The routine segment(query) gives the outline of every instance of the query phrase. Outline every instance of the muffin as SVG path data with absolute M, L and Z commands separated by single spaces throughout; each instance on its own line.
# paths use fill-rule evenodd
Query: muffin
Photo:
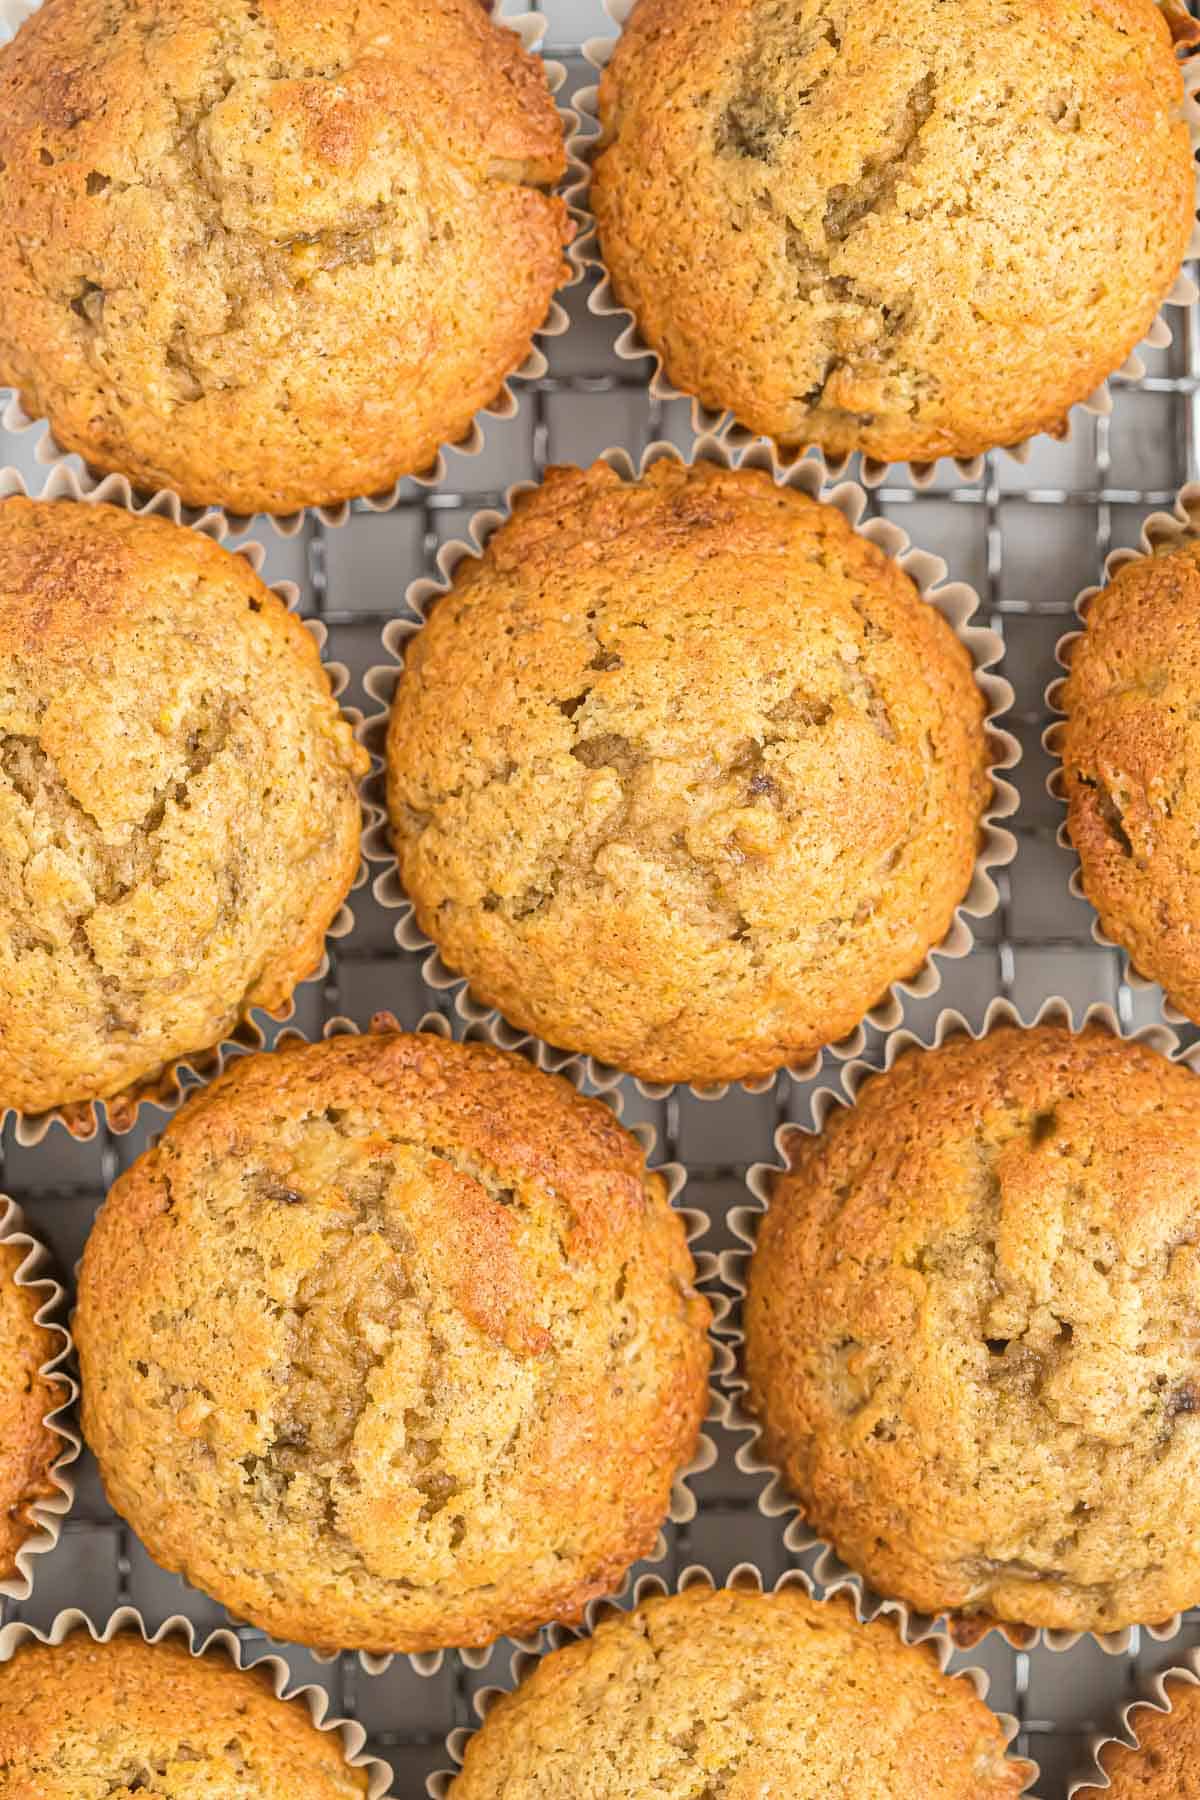
M 1080 858 L 1082 886 L 1106 933 L 1127 952 L 1138 971 L 1162 984 L 1170 1001 L 1191 1020 L 1200 1020 L 1200 818 L 1200 542 L 1192 540 L 1170 551 L 1129 562 L 1089 604 L 1085 631 L 1069 645 L 1069 672 L 1056 701 L 1067 717 L 1052 739 L 1061 757 L 1069 837 Z
M 1166 1687 L 1171 1710 L 1165 1714 L 1154 1707 L 1136 1706 L 1129 1724 L 1137 1739 L 1136 1748 L 1114 1739 L 1103 1745 L 1097 1760 L 1106 1779 L 1103 1786 L 1088 1784 L 1074 1791 L 1074 1800 L 1087 1800 L 1087 1796 L 1107 1795 L 1109 1800 L 1200 1800 L 1200 1689 L 1191 1682 L 1169 1680 Z
M 1169 27 L 1151 0 L 874 0 L 846 0 L 834 10 L 802 0 L 638 0 L 600 85 L 601 132 L 590 197 L 614 290 L 677 386 L 787 446 L 816 443 L 835 456 L 857 451 L 885 461 L 965 457 L 1045 431 L 1063 435 L 1068 411 L 1116 369 L 1146 332 L 1183 262 L 1195 213 L 1195 173 Z
M 0 1241 L 0 1583 L 17 1575 L 17 1555 L 37 1529 L 35 1507 L 61 1492 L 50 1472 L 65 1447 L 61 1436 L 44 1422 L 63 1403 L 67 1397 L 62 1384 L 43 1372 L 62 1347 L 59 1334 L 36 1321 L 46 1297 L 45 1287 L 17 1283 L 17 1272 L 29 1253 L 28 1242 Z M 0 1200 L 0 1221 L 7 1209 Z
M 485 1047 L 394 1033 L 338 1039 L 245 1059 L 186 1105 L 154 1148 L 117 1181 L 99 1215 L 83 1259 L 76 1326 L 84 1385 L 84 1426 L 111 1500 L 156 1558 L 271 1635 L 324 1647 L 416 1652 L 524 1633 L 551 1619 L 573 1619 L 654 1544 L 676 1473 L 692 1456 L 707 1403 L 708 1305 L 695 1291 L 683 1223 L 638 1145 L 605 1107 L 513 1056 Z
M 983 1800 L 1020 1794 L 1025 1771 L 1007 1759 L 1000 1725 L 966 1681 L 941 1673 L 932 1645 L 906 1646 L 885 1619 L 861 1625 L 844 1595 L 820 1604 L 792 1585 L 773 1594 L 696 1586 L 605 1619 L 590 1637 L 547 1655 L 514 1693 L 497 1702 L 467 1746 L 463 1770 L 451 1789 L 456 1800 L 647 1800 L 661 1795 L 696 1800 L 706 1796 L 776 1794 L 783 1800 L 816 1800 L 832 1794 Z
M 421 634 L 409 642 L 387 732 L 388 804 L 400 874 L 421 928 L 480 998 L 522 1029 L 650 1080 L 706 1083 L 761 1075 L 843 1036 L 944 937 L 970 884 L 990 785 L 983 702 L 966 649 L 901 568 L 828 507 L 753 470 L 657 461 L 640 480 L 623 481 L 610 466 L 551 470 L 540 490 L 522 495 L 480 560 L 463 560 Z
M 368 761 L 339 712 L 310 634 L 240 558 L 181 526 L 110 507 L 12 498 L 0 503 L 0 1107 L 33 1112 L 116 1094 L 153 1080 L 173 1059 L 216 1044 L 255 1006 L 278 1010 L 322 958 L 324 936 L 358 871 L 360 818 L 357 782 Z
M 560 127 L 541 64 L 475 0 L 334 0 L 315 8 L 299 0 L 185 0 L 164 10 L 153 0 L 45 0 L 0 54 L 0 381 L 17 389 L 27 413 L 48 418 L 60 445 L 147 488 L 170 487 L 191 503 L 277 513 L 381 490 L 432 463 L 440 444 L 458 439 L 526 356 L 564 271 L 565 205 L 544 191 L 566 168 Z
M 744 1316 L 748 1405 L 761 1417 L 764 1454 L 783 1471 L 809 1522 L 874 1587 L 932 1615 L 953 1610 L 965 1640 L 995 1623 L 1098 1632 L 1161 1622 L 1200 1599 L 1200 1349 L 1193 1323 L 1200 1306 L 1200 1083 L 1188 1069 L 1096 1025 L 1078 1034 L 1052 1025 L 996 1028 L 980 1041 L 957 1035 L 933 1051 L 911 1050 L 865 1084 L 854 1107 L 836 1113 L 823 1133 L 794 1142 L 790 1170 L 778 1177 L 750 1264 Z
M 0 1668 L 0 1800 L 79 1800 L 146 1793 L 148 1800 L 185 1800 L 207 1794 L 236 1800 L 345 1800 L 368 1793 L 367 1770 L 348 1766 L 339 1734 L 317 1728 L 304 1704 L 278 1699 L 265 1670 L 238 1670 L 222 1651 L 195 1656 L 180 1639 L 169 1638 L 152 1645 L 130 1631 L 98 1644 L 85 1629 L 76 1629 L 58 1646 L 26 1641 Z

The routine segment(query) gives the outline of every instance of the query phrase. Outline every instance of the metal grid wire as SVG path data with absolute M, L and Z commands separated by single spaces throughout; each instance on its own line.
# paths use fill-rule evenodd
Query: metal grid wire
M 941 993 L 906 1008 L 906 1022 L 925 1032 L 942 1006 L 956 1006 L 977 1023 L 992 996 L 1005 994 L 1028 1016 L 1049 993 L 1063 993 L 1077 1009 L 1104 1000 L 1130 1025 L 1155 1018 L 1160 996 L 1129 989 L 1116 956 L 1091 942 L 1089 910 L 1066 892 L 1071 860 L 1054 842 L 1060 811 L 1043 790 L 1049 764 L 1040 747 L 1055 638 L 1069 628 L 1077 590 L 1100 576 L 1109 547 L 1135 542 L 1142 518 L 1200 473 L 1200 318 L 1173 313 L 1174 345 L 1149 356 L 1146 378 L 1117 392 L 1112 420 L 1077 417 L 1067 443 L 1038 442 L 1027 465 L 990 456 L 982 481 L 965 485 L 942 463 L 933 488 L 920 493 L 896 470 L 870 500 L 981 592 L 986 618 L 1006 639 L 1005 671 L 1017 691 L 1012 727 L 1022 743 L 1018 861 L 998 876 L 1002 903 L 963 962 L 944 965 Z M 518 417 L 489 425 L 482 456 L 449 455 L 447 481 L 435 492 L 409 486 L 391 514 L 357 513 L 343 531 L 310 520 L 299 538 L 283 541 L 264 525 L 267 580 L 293 578 L 330 631 L 329 654 L 351 667 L 350 701 L 368 708 L 361 675 L 382 657 L 378 632 L 399 607 L 404 588 L 481 507 L 500 505 L 511 482 L 538 476 L 551 461 L 585 461 L 612 443 L 636 453 L 660 437 L 691 446 L 687 405 L 650 400 L 641 364 L 620 363 L 612 354 L 612 326 L 587 314 L 584 289 L 567 296 L 572 332 L 548 345 L 550 373 L 521 391 Z M 1088 1733 L 1107 1724 L 1142 1672 L 1167 1666 L 1200 1640 L 1200 1609 L 1165 1647 L 1135 1633 L 1130 1654 L 1112 1659 L 1087 1642 L 1065 1655 L 1014 1652 L 992 1638 L 961 1659 L 990 1669 L 993 1704 L 1020 1717 L 1019 1747 L 1042 1765 L 1039 1795 L 1058 1796 L 1085 1753 Z M 206 1628 L 229 1622 L 221 1609 L 158 1568 L 106 1505 L 91 1461 L 85 1461 L 59 1549 L 36 1563 L 33 1598 L 22 1607 L 0 1601 L 0 1619 L 23 1617 L 44 1625 L 62 1606 L 79 1605 L 100 1621 L 119 1603 L 139 1605 L 152 1626 L 181 1611 Z M 395 1765 L 395 1795 L 420 1796 L 426 1774 L 445 1763 L 445 1733 L 473 1721 L 472 1693 L 507 1674 L 506 1647 L 477 1675 L 449 1656 L 438 1676 L 419 1678 L 403 1658 L 373 1677 L 350 1655 L 321 1666 L 304 1651 L 281 1647 L 297 1677 L 327 1686 L 337 1713 L 362 1719 L 374 1749 Z M 746 1165 L 770 1158 L 776 1125 L 808 1114 L 809 1093 L 784 1080 L 758 1097 L 737 1088 L 717 1104 L 680 1096 L 652 1104 L 627 1091 L 625 1117 L 654 1123 L 663 1153 L 688 1165 L 688 1201 L 714 1220 L 705 1248 L 726 1247 L 725 1211 L 742 1200 Z M 0 1187 L 24 1207 L 29 1228 L 50 1243 L 68 1280 L 100 1198 L 162 1123 L 153 1113 L 132 1134 L 76 1144 L 57 1128 L 40 1147 L 20 1148 L 9 1133 L 0 1146 Z M 327 978 L 301 991 L 296 1024 L 312 1035 L 339 1013 L 363 1023 L 383 1006 L 411 1025 L 429 1006 L 450 1004 L 422 987 L 418 961 L 394 947 L 393 920 L 364 890 L 354 896 L 355 932 L 332 950 Z M 734 1467 L 735 1442 L 714 1426 L 719 1464 L 693 1484 L 701 1505 L 695 1521 L 669 1531 L 668 1578 L 695 1561 L 723 1575 L 742 1558 L 757 1562 L 770 1582 L 788 1565 L 780 1526 L 756 1511 L 758 1485 Z M 568 94 L 589 77 L 578 46 L 609 28 L 597 0 L 545 0 L 550 54 L 569 64 Z M 0 462 L 15 462 L 37 480 L 30 433 L 0 441 Z M 261 1632 L 239 1628 L 252 1652 L 264 1644 Z

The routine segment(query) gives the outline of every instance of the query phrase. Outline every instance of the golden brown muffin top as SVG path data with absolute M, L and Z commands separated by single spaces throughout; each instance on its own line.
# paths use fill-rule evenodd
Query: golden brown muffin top
M 277 1636 L 320 1645 L 408 1651 L 480 1643 L 579 1611 L 653 1545 L 677 1470 L 690 1459 L 706 1404 L 708 1304 L 695 1292 L 683 1224 L 639 1146 L 604 1105 L 490 1047 L 391 1033 L 288 1048 L 242 1061 L 185 1107 L 161 1139 L 112 1189 L 84 1253 L 76 1327 L 85 1389 L 84 1428 L 113 1502 L 157 1559 Z
M 615 289 L 680 387 L 777 439 L 893 460 L 965 456 L 1045 430 L 1062 433 L 1067 412 L 1118 366 L 1145 332 L 1181 266 L 1195 214 L 1195 174 L 1168 27 L 1151 0 L 791 0 L 638 0 L 601 83 L 602 152 L 595 163 L 592 200 Z
M 795 1141 L 791 1170 L 778 1178 L 749 1268 L 745 1355 L 750 1404 L 763 1420 L 765 1454 L 782 1469 L 816 1530 L 878 1589 L 921 1608 L 1054 1628 L 1102 1631 L 1161 1621 L 1200 1598 L 1200 1350 L 1193 1324 L 1200 1305 L 1200 1081 L 1186 1068 L 1098 1026 L 1083 1030 L 999 1027 L 977 1042 L 959 1035 L 934 1051 L 907 1051 L 889 1072 L 868 1079 L 854 1108 L 836 1113 L 822 1134 Z
M 1137 1749 L 1117 1741 L 1104 1745 L 1098 1760 L 1108 1780 L 1104 1789 L 1090 1784 L 1079 1790 L 1078 1800 L 1103 1793 L 1111 1800 L 1197 1800 L 1200 1795 L 1200 1692 L 1194 1684 L 1177 1680 L 1166 1684 L 1172 1711 L 1165 1714 L 1152 1707 L 1137 1707 L 1129 1724 L 1137 1739 Z
M 321 958 L 324 936 L 358 869 L 360 811 L 356 785 L 367 759 L 338 710 L 311 635 L 240 558 L 190 530 L 111 507 L 15 498 L 0 503 L 0 1103 L 30 1112 L 113 1094 L 150 1078 L 172 1059 L 218 1042 L 252 1006 L 278 1008 Z
M 1024 1771 L 1006 1757 L 999 1723 L 965 1681 L 942 1674 L 931 1646 L 906 1646 L 888 1621 L 859 1624 L 844 1597 L 820 1605 L 793 1586 L 772 1595 L 697 1586 L 602 1621 L 591 1636 L 545 1657 L 514 1694 L 499 1701 L 468 1745 L 464 1766 L 452 1792 L 460 1800 L 675 1800 L 765 1794 L 787 1800 L 854 1794 L 856 1800 L 906 1800 L 910 1797 L 985 1800 L 1020 1794 Z
M 0 1580 L 13 1576 L 17 1554 L 32 1531 L 31 1506 L 58 1493 L 49 1471 L 64 1447 L 61 1437 L 43 1422 L 62 1403 L 66 1397 L 59 1384 L 40 1373 L 60 1348 L 57 1333 L 35 1321 L 46 1296 L 46 1289 L 17 1283 L 16 1275 L 29 1249 L 11 1241 L 0 1242 Z
M 80 1629 L 56 1647 L 28 1641 L 0 1669 L 0 1800 L 201 1800 L 344 1800 L 367 1793 L 367 1771 L 347 1766 L 339 1733 L 318 1730 L 303 1702 L 277 1699 L 266 1672 L 237 1670 L 222 1651 L 195 1657 L 181 1640 L 168 1639 L 151 1646 L 135 1633 L 124 1633 L 101 1645 Z
M 970 883 L 988 787 L 984 705 L 966 649 L 897 564 L 853 531 L 841 513 L 753 471 L 659 461 L 640 480 L 624 481 L 608 466 L 552 470 L 489 541 L 482 560 L 465 561 L 406 654 L 388 731 L 388 804 L 402 878 L 422 927 L 481 997 L 522 1028 L 650 1079 L 707 1082 L 764 1073 L 847 1033 L 895 980 L 912 974 L 946 931 Z
M 560 125 L 541 64 L 475 0 L 326 0 L 46 0 L 0 53 L 0 380 L 17 387 L 29 412 L 48 417 L 61 444 L 145 487 L 169 486 L 191 502 L 275 512 L 375 491 L 431 463 L 439 444 L 457 439 L 525 356 L 561 275 L 567 224 L 563 203 L 538 190 L 565 170 Z
M 1089 604 L 1085 633 L 1070 646 L 1070 670 L 1058 701 L 1068 718 L 1058 734 L 1071 840 L 1080 857 L 1083 888 L 1109 934 L 1129 953 L 1138 971 L 1162 983 L 1170 1000 L 1192 1019 L 1200 1019 L 1200 947 L 1194 927 L 1200 912 L 1200 542 L 1192 540 L 1169 551 L 1128 563 Z

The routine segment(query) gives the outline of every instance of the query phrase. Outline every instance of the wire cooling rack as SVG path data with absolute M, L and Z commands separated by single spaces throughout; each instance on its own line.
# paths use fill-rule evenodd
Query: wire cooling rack
M 1027 1017 L 1048 994 L 1063 994 L 1078 1011 L 1094 1000 L 1112 1004 L 1127 1025 L 1155 1019 L 1161 996 L 1128 988 L 1117 956 L 1091 941 L 1091 911 L 1067 892 L 1072 859 L 1055 842 L 1060 809 L 1045 793 L 1044 688 L 1055 672 L 1054 643 L 1070 626 L 1074 594 L 1099 578 L 1109 548 L 1134 543 L 1146 513 L 1169 505 L 1181 483 L 1200 478 L 1200 317 L 1172 311 L 1173 346 L 1148 354 L 1145 379 L 1117 389 L 1112 420 L 1075 415 L 1067 443 L 1037 442 L 1026 465 L 991 456 L 981 481 L 964 485 L 944 462 L 931 489 L 916 493 L 904 473 L 892 473 L 870 501 L 981 593 L 987 622 L 1003 633 L 1023 761 L 1013 775 L 1021 794 L 1018 860 L 998 877 L 1002 903 L 963 962 L 944 964 L 941 993 L 906 1008 L 906 1022 L 925 1032 L 942 1006 L 955 1006 L 977 1024 L 992 996 L 1009 996 Z M 585 462 L 612 444 L 637 452 L 657 438 L 692 444 L 687 405 L 651 401 L 641 365 L 616 360 L 611 325 L 586 312 L 586 287 L 564 295 L 573 328 L 547 345 L 551 371 L 536 385 L 522 387 L 517 417 L 488 424 L 482 455 L 449 454 L 447 478 L 435 492 L 409 485 L 390 514 L 357 513 L 343 530 L 310 521 L 298 537 L 284 541 L 265 522 L 252 534 L 267 546 L 266 579 L 293 579 L 330 631 L 330 653 L 353 671 L 348 701 L 370 709 L 360 678 L 382 655 L 378 635 L 414 577 L 431 569 L 438 545 L 465 534 L 469 517 L 554 461 Z M 993 1638 L 958 1660 L 988 1667 L 993 1704 L 1020 1717 L 1020 1748 L 1041 1763 L 1040 1796 L 1061 1796 L 1093 1730 L 1108 1725 L 1142 1673 L 1167 1666 L 1200 1640 L 1200 1609 L 1170 1645 L 1136 1634 L 1129 1654 L 1111 1658 L 1087 1641 L 1066 1654 L 1016 1653 Z M 449 1656 L 437 1676 L 422 1678 L 400 1657 L 382 1675 L 368 1675 L 352 1655 L 324 1665 L 291 1646 L 276 1646 L 298 1677 L 327 1687 L 336 1713 L 359 1718 L 395 1773 L 394 1794 L 420 1800 L 426 1775 L 446 1763 L 444 1740 L 451 1728 L 473 1722 L 472 1693 L 507 1676 L 507 1645 L 477 1674 Z M 106 1505 L 91 1461 L 82 1464 L 76 1504 L 54 1554 L 36 1559 L 33 1598 L 22 1606 L 0 1600 L 0 1620 L 19 1617 L 44 1626 L 61 1607 L 79 1606 L 101 1622 L 118 1603 L 139 1606 L 151 1625 L 182 1611 L 204 1629 L 229 1623 L 223 1610 L 157 1567 Z M 745 1166 L 770 1157 L 777 1124 L 807 1117 L 808 1092 L 783 1079 L 766 1095 L 735 1089 L 715 1104 L 684 1096 L 649 1104 L 628 1087 L 625 1117 L 654 1123 L 662 1152 L 687 1164 L 689 1201 L 714 1221 L 705 1248 L 726 1247 L 726 1209 L 742 1200 Z M 28 1228 L 50 1244 L 68 1283 L 102 1194 L 163 1123 L 151 1112 L 131 1135 L 74 1142 L 57 1126 L 41 1145 L 24 1149 L 8 1133 L 0 1144 L 0 1185 L 25 1208 Z M 326 981 L 301 990 L 295 1024 L 317 1036 L 325 1020 L 344 1013 L 362 1025 L 383 1006 L 411 1025 L 431 1006 L 450 1004 L 422 987 L 418 960 L 394 946 L 394 915 L 379 909 L 366 889 L 353 896 L 355 932 L 334 948 Z M 710 1425 L 721 1450 L 717 1466 L 694 1481 L 700 1512 L 689 1525 L 668 1529 L 667 1577 L 696 1561 L 723 1575 L 740 1559 L 756 1561 L 770 1582 L 788 1565 L 780 1526 L 757 1513 L 758 1484 L 735 1468 L 736 1440 Z M 569 65 L 568 95 L 589 78 L 580 44 L 611 29 L 597 0 L 544 0 L 548 53 Z M 15 463 L 40 483 L 32 434 L 0 436 L 0 463 Z M 267 1646 L 260 1632 L 239 1630 L 252 1654 Z

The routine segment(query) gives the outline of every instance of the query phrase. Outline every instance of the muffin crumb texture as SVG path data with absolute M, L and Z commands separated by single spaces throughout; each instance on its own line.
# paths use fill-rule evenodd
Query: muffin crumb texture
M 947 931 L 971 881 L 989 789 L 984 705 L 967 650 L 898 564 L 853 531 L 841 513 L 755 472 L 661 460 L 633 482 L 606 466 L 552 470 L 489 541 L 482 559 L 462 562 L 422 632 L 408 642 L 387 736 L 389 812 L 402 880 L 420 925 L 477 996 L 541 1038 L 652 1080 L 710 1082 L 764 1074 L 850 1032 L 893 982 L 912 975 Z
M 1195 215 L 1195 175 L 1169 27 L 1151 0 L 869 0 L 639 0 L 600 83 L 601 135 L 590 194 L 614 287 L 677 386 L 787 445 L 814 442 L 837 456 L 856 450 L 885 461 L 965 457 L 1045 431 L 1063 435 L 1067 412 L 1118 367 L 1147 330 L 1181 266 Z
M 46 1290 L 17 1283 L 16 1276 L 29 1251 L 15 1242 L 0 1242 L 0 1581 L 14 1576 L 17 1555 L 33 1531 L 32 1506 L 59 1493 L 49 1471 L 63 1448 L 62 1439 L 43 1422 L 65 1397 L 56 1383 L 40 1372 L 56 1354 L 61 1341 L 51 1329 L 35 1322 Z
M 1104 1795 L 1110 1800 L 1200 1800 L 1200 1691 L 1195 1684 L 1177 1679 L 1168 1681 L 1165 1688 L 1172 1709 L 1166 1715 L 1156 1708 L 1137 1706 L 1129 1723 L 1138 1743 L 1136 1748 L 1115 1741 L 1103 1747 L 1098 1758 L 1108 1783 L 1103 1787 L 1089 1785 L 1079 1790 L 1077 1800 Z
M 745 1354 L 750 1403 L 763 1422 L 765 1455 L 783 1470 L 809 1521 L 874 1588 L 932 1614 L 955 1610 L 964 1620 L 1102 1632 L 1165 1621 L 1200 1599 L 1200 1349 L 1193 1324 L 1200 1308 L 1200 1085 L 1191 1070 L 1097 1026 L 1083 1030 L 1000 1027 L 978 1042 L 958 1035 L 934 1051 L 906 1051 L 890 1072 L 868 1078 L 854 1108 L 837 1112 L 820 1136 L 793 1139 L 791 1171 L 778 1177 L 749 1270 Z
M 439 445 L 458 440 L 526 355 L 561 276 L 569 228 L 564 203 L 544 192 L 565 170 L 561 128 L 541 63 L 474 0 L 177 0 L 45 0 L 0 54 L 0 380 L 16 388 L 28 413 L 48 418 L 61 445 L 147 489 L 170 487 L 191 503 L 277 513 L 379 491 L 433 463 Z
M 347 1766 L 339 1733 L 317 1729 L 304 1702 L 278 1699 L 265 1672 L 239 1671 L 221 1650 L 197 1657 L 173 1637 L 151 1646 L 134 1633 L 122 1633 L 102 1645 L 81 1629 L 56 1646 L 27 1641 L 0 1668 L 0 1800 L 176 1800 L 346 1800 L 368 1793 L 368 1772 Z
M 1127 951 L 1136 970 L 1162 985 L 1169 1001 L 1193 1021 L 1200 1021 L 1200 680 L 1200 541 L 1193 540 L 1126 565 L 1089 603 L 1085 632 L 1071 645 L 1069 671 L 1059 703 L 1067 718 L 1057 731 L 1070 839 L 1080 858 L 1082 885 L 1107 934 Z
M 965 1681 L 942 1674 L 930 1646 L 904 1646 L 890 1622 L 859 1624 L 844 1598 L 818 1604 L 793 1587 L 771 1595 L 694 1587 L 677 1596 L 649 1599 L 630 1613 L 605 1619 L 590 1637 L 546 1656 L 513 1694 L 498 1702 L 468 1745 L 463 1770 L 453 1787 L 455 1800 L 693 1800 L 768 1794 L 781 1800 L 907 1800 L 930 1796 L 953 1800 L 992 1800 L 1021 1793 L 1025 1768 L 1006 1758 L 1000 1724 Z
M 0 1105 L 33 1113 L 150 1084 L 173 1059 L 217 1044 L 255 1006 L 278 1010 L 321 960 L 325 934 L 358 871 L 360 812 L 356 782 L 368 760 L 336 707 L 312 637 L 244 561 L 195 532 L 108 506 L 13 499 L 0 503 Z
M 683 1225 L 638 1144 L 605 1107 L 515 1057 L 484 1047 L 391 1033 L 290 1048 L 242 1061 L 183 1108 L 161 1139 L 112 1189 L 85 1251 L 76 1324 L 84 1382 L 84 1428 L 112 1501 L 156 1558 L 273 1635 L 327 1648 L 415 1651 L 481 1643 L 579 1613 L 654 1545 L 677 1470 L 691 1459 L 707 1403 L 708 1305 L 697 1293 Z

